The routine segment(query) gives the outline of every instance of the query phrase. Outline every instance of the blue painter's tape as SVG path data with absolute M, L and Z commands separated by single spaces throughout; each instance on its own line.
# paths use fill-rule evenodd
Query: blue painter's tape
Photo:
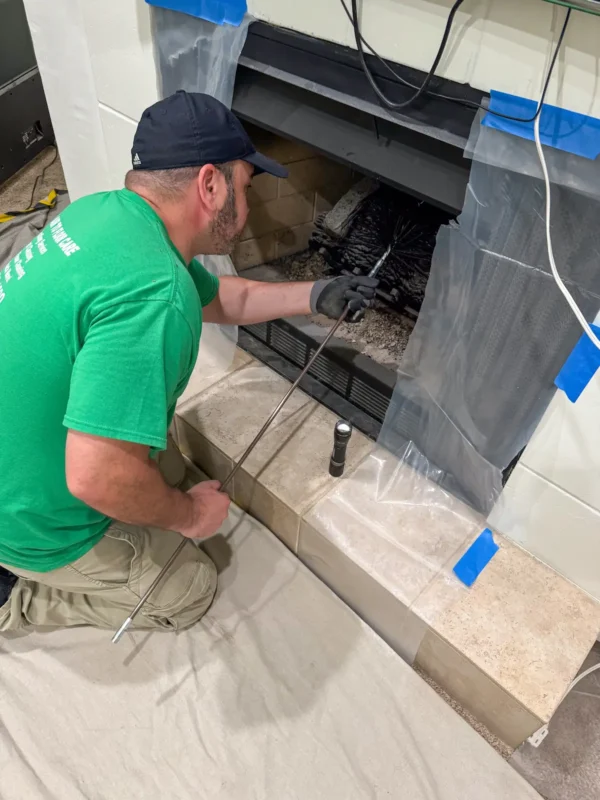
M 570 401 L 575 403 L 600 366 L 600 351 L 593 343 L 586 333 L 583 333 L 555 380 L 555 385 L 564 391 Z M 600 327 L 596 325 L 590 325 L 596 336 L 600 337 Z
M 455 575 L 467 586 L 471 587 L 479 575 L 499 549 L 499 547 L 495 542 L 491 530 L 486 528 L 473 543 L 453 568 Z
M 580 114 L 544 103 L 540 119 L 540 139 L 543 144 L 590 159 L 595 159 L 600 153 L 600 119 Z M 489 110 L 500 113 L 521 118 L 530 118 L 535 114 L 538 102 L 517 96 L 491 90 Z M 487 113 L 482 122 L 483 126 L 511 133 L 522 138 L 534 140 L 534 123 L 522 123 L 509 120 Z
M 226 24 L 239 26 L 247 10 L 246 0 L 145 0 L 149 4 L 177 11 L 221 25 Z

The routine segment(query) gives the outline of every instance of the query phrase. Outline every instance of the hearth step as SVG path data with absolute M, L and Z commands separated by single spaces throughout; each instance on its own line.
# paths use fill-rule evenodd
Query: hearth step
M 344 478 L 332 479 L 328 471 L 336 415 L 298 391 L 233 481 L 232 496 L 239 505 L 262 522 L 410 663 L 418 665 L 502 740 L 514 747 L 547 723 L 594 642 L 600 627 L 600 604 L 539 561 L 494 532 L 498 552 L 470 589 L 453 577 L 452 567 L 487 524 L 486 520 L 355 430 L 348 449 Z M 228 375 L 206 379 L 201 370 L 192 378 L 193 392 L 188 393 L 176 412 L 176 436 L 181 450 L 211 477 L 222 480 L 290 384 L 266 366 L 239 351 Z

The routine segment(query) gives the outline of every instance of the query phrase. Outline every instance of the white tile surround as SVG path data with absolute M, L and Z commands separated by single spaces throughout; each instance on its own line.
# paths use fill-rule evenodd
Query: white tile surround
M 490 522 L 500 531 L 596 598 L 600 600 L 600 370 L 595 375 L 576 402 L 572 403 L 561 390 L 557 391 L 490 517 Z

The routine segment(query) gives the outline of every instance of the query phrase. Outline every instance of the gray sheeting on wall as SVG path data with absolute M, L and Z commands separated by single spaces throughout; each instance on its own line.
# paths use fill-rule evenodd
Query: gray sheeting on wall
M 550 271 L 545 234 L 545 191 L 534 142 L 485 127 L 476 118 L 469 148 L 473 161 L 464 207 L 457 221 L 440 229 L 424 300 L 417 323 L 398 369 L 397 385 L 378 441 L 391 451 L 404 453 L 405 441 L 411 442 L 409 463 L 483 513 L 490 511 L 502 488 L 502 474 L 528 442 L 555 391 L 554 380 L 581 335 L 581 327 L 559 291 Z M 556 261 L 565 282 L 587 319 L 592 322 L 600 309 L 600 226 L 600 164 L 545 147 L 552 183 L 552 233 Z

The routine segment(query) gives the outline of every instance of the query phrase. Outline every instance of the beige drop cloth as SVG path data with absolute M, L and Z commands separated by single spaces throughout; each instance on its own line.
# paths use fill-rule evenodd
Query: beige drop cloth
M 233 509 L 230 539 L 216 537 L 208 546 L 221 571 L 220 592 L 204 622 L 184 634 L 129 632 L 118 645 L 111 645 L 109 633 L 88 628 L 0 636 L 0 800 L 164 800 L 353 800 L 357 798 L 396 798 L 404 800 L 517 800 L 539 796 L 467 725 L 413 671 L 262 526 Z

